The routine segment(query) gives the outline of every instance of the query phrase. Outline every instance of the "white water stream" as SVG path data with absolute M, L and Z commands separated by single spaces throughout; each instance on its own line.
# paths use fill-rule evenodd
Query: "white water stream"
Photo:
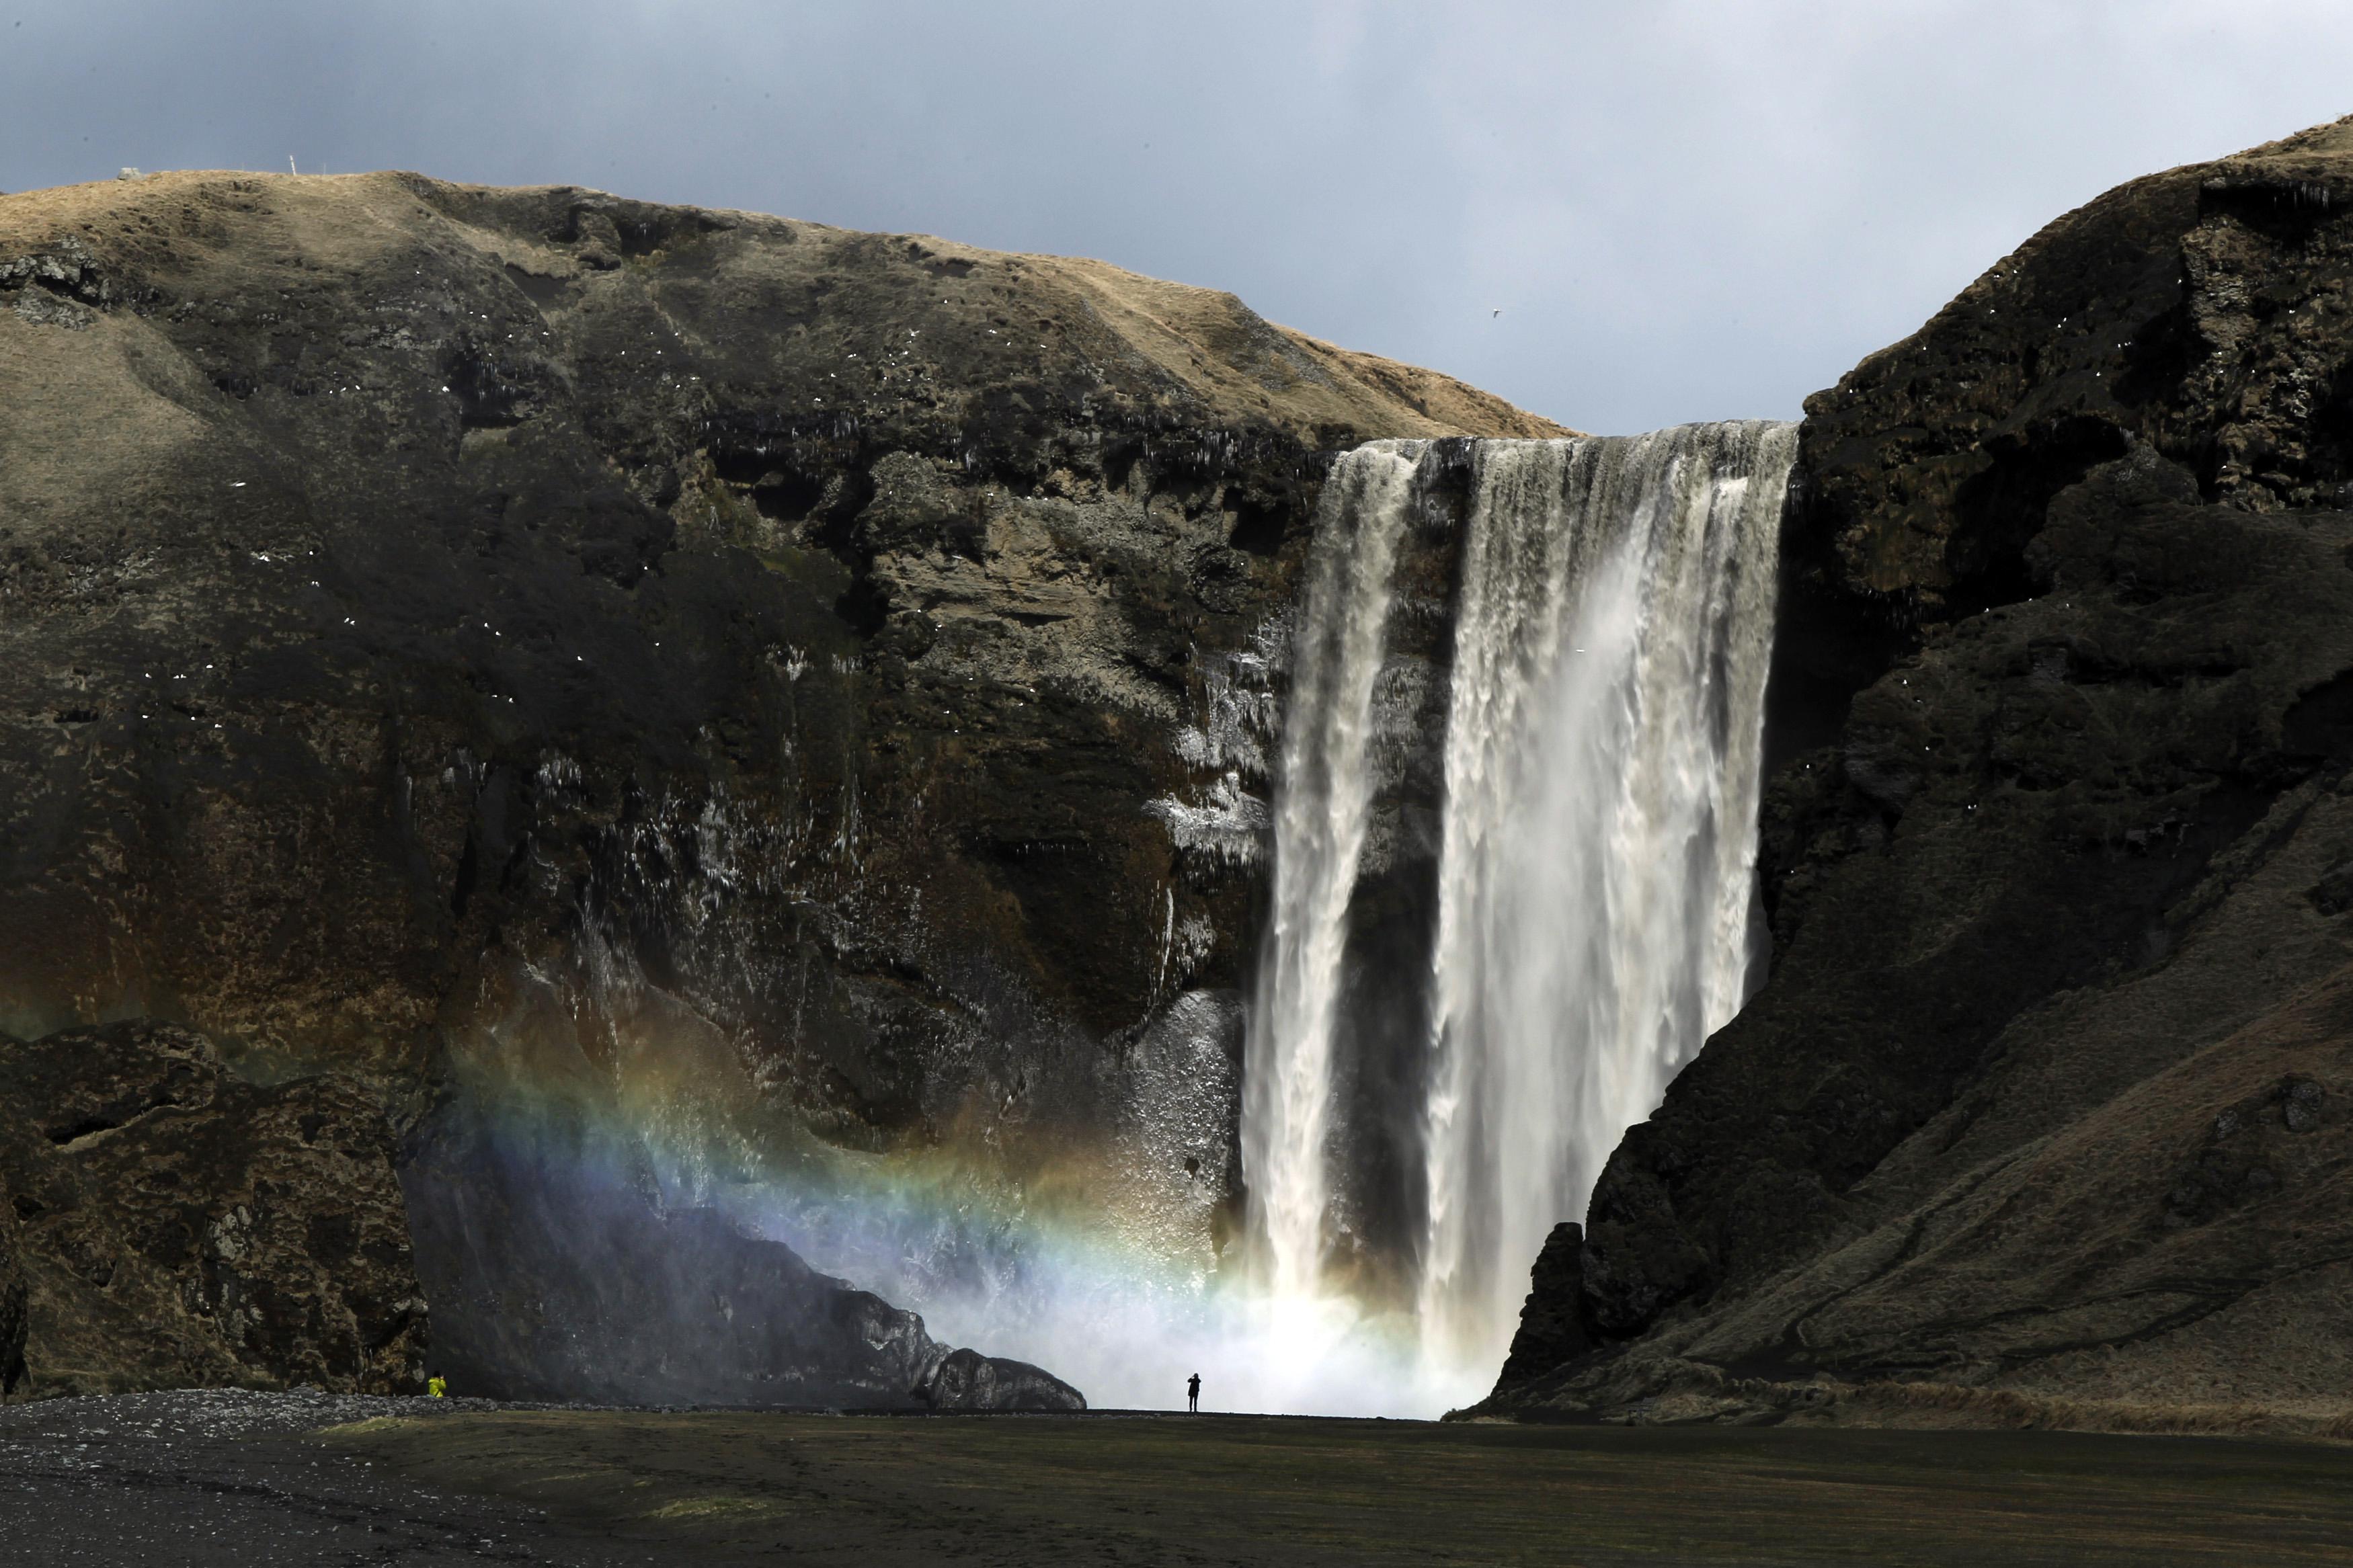
M 1325 1148 L 1330 1123 L 1332 1054 L 1347 910 L 1364 843 L 1371 791 L 1369 757 L 1374 686 L 1380 671 L 1396 545 L 1410 505 L 1417 443 L 1384 442 L 1345 455 L 1329 478 L 1312 552 L 1305 604 L 1293 643 L 1293 682 L 1282 752 L 1271 916 L 1244 1058 L 1243 1159 L 1259 1198 L 1255 1211 L 1268 1283 L 1278 1300 L 1315 1295 L 1328 1192 Z
M 1420 1125 L 1425 1210 L 1417 1264 L 1420 1378 L 1482 1393 L 1509 1344 L 1531 1262 L 1556 1221 L 1581 1217 L 1601 1165 L 1628 1126 L 1651 1113 L 1675 1071 L 1742 1004 L 1750 989 L 1756 827 L 1780 510 L 1797 440 L 1794 425 L 1750 422 L 1679 427 L 1637 437 L 1475 443 L 1472 504 L 1462 542 L 1446 733 L 1437 925 L 1428 981 L 1431 1025 Z M 1396 553 L 1430 447 L 1383 441 L 1347 455 L 1330 480 L 1297 634 L 1274 819 L 1274 901 L 1247 1043 L 1243 1149 L 1265 1287 L 1277 1302 L 1322 1299 L 1335 1148 L 1329 1146 L 1335 1075 L 1350 1049 L 1341 975 L 1371 795 L 1370 705 L 1381 669 Z

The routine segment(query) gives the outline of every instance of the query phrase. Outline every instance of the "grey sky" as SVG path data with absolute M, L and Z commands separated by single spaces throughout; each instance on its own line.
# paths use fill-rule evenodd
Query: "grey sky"
M 577 183 L 649 198 L 758 209 L 852 226 L 934 232 L 984 246 L 1093 255 L 1151 274 L 1233 289 L 1267 316 L 1334 341 L 1448 370 L 1577 426 L 1617 432 L 1709 416 L 1794 415 L 1801 396 L 1906 331 L 2042 223 L 2120 180 L 2353 113 L 2353 8 L 2337 0 L 1630 0 L 1536 3 L 874 3 L 433 0 L 207 4 L 193 0 L 0 1 L 0 190 L 110 177 L 118 166 L 413 170 L 490 183 Z

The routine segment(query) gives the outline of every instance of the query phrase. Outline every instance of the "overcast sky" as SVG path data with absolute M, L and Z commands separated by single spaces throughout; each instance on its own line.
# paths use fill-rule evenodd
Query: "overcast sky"
M 1445 369 L 1573 426 L 1613 433 L 1700 418 L 1787 415 L 1867 352 L 1902 335 L 2039 225 L 2132 174 L 2220 154 L 2353 110 L 2353 5 L 2332 0 L 1641 0 L 1423 4 L 1006 0 L 1006 4 L 427 0 L 0 0 L 0 190 L 110 177 L 119 166 L 418 170 L 456 180 L 584 184 L 645 198 L 756 209 L 856 227 L 931 232 L 988 247 L 1090 255 L 1151 274 L 1232 289 L 1267 316 L 1337 342 Z

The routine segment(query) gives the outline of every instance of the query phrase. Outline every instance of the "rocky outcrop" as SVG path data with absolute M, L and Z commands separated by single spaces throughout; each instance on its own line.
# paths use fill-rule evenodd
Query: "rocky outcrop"
M 1581 1356 L 1593 1348 L 1593 1339 L 1585 1327 L 1581 1312 L 1583 1231 L 1576 1222 L 1562 1222 L 1548 1235 L 1531 1271 L 1530 1291 L 1523 1305 L 1522 1316 L 1497 1381 L 1499 1389 L 1525 1384 Z
M 1083 1396 L 1071 1385 L 1035 1366 L 1017 1361 L 987 1357 L 968 1349 L 951 1352 L 943 1358 L 919 1393 L 927 1406 L 937 1411 L 990 1411 L 1079 1412 L 1087 1408 Z
M 1727 1416 L 1804 1407 L 1808 1380 L 1913 1380 L 2097 1398 L 2272 1403 L 2341 1399 L 2353 1363 L 2336 1301 L 2353 1283 L 2353 1134 L 2336 1110 L 2353 1091 L 2352 931 L 2339 869 L 2353 844 L 2353 449 L 2343 437 L 2353 385 L 2353 121 L 2133 183 L 2053 223 L 1911 336 L 1808 402 L 1774 716 L 1783 760 L 1765 813 L 1764 892 L 1775 942 L 1772 979 L 1617 1151 L 1591 1205 L 1576 1315 L 1607 1348 L 1499 1390 L 1489 1408 Z
M 68 1029 L 30 1043 L 0 1036 L 0 1186 L 9 1204 L 0 1228 L 0 1380 L 44 1395 L 192 1386 L 317 1387 L 338 1392 L 421 1393 L 427 1310 L 415 1278 L 391 1133 L 375 1101 L 346 1079 L 322 1075 L 264 1087 L 236 1079 L 206 1038 L 169 1025 L 119 1024 Z
M 665 1204 L 640 1142 L 566 1116 L 492 1121 L 477 1106 L 461 1100 L 439 1109 L 405 1171 L 423 1282 L 434 1307 L 433 1368 L 457 1394 L 633 1405 L 891 1408 L 1085 1408 L 1080 1393 L 1034 1367 L 937 1344 L 918 1315 L 813 1268 L 787 1245 L 752 1234 L 736 1219 L 712 1207 Z

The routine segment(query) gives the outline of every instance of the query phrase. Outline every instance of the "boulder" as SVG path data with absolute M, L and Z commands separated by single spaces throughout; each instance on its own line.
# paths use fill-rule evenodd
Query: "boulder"
M 1009 1359 L 987 1357 L 973 1350 L 960 1349 L 946 1354 L 919 1392 L 926 1405 L 937 1411 L 1082 1412 L 1087 1408 L 1086 1399 L 1078 1390 L 1035 1365 Z

